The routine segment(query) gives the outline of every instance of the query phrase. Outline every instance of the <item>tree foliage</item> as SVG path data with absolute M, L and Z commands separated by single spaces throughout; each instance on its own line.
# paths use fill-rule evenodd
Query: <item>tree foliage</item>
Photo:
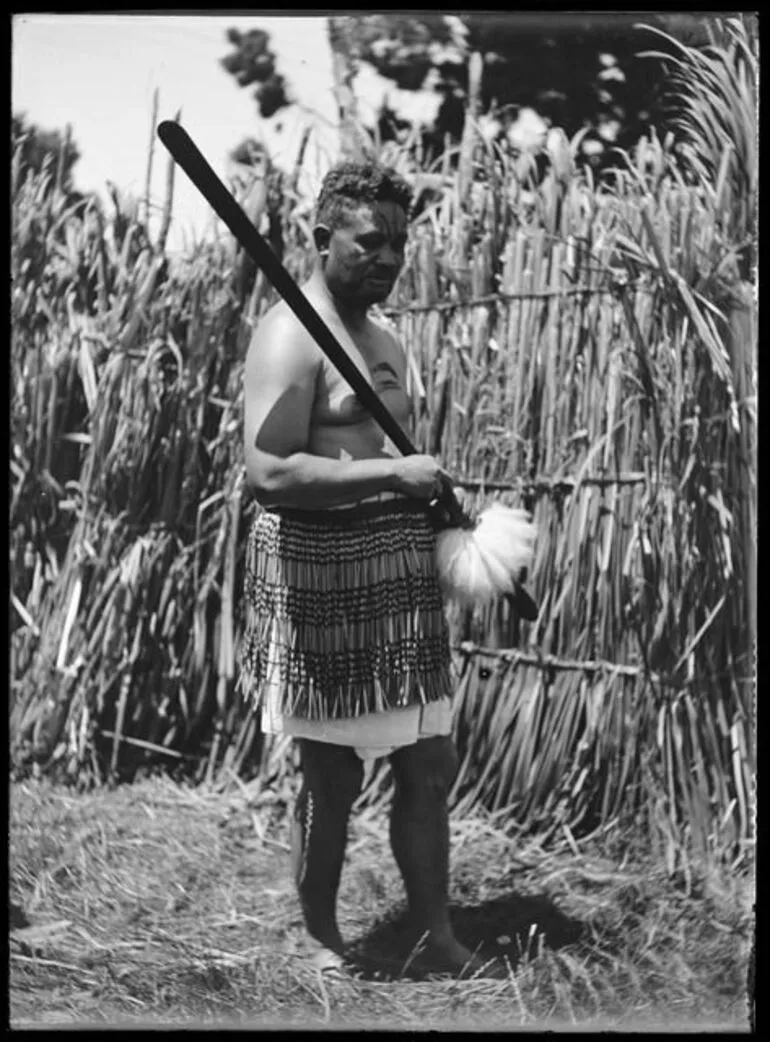
M 640 22 L 657 26 L 689 46 L 707 43 L 707 17 L 690 14 L 665 15 L 661 14 L 630 15 L 603 13 L 462 15 L 450 20 L 441 15 L 392 17 L 384 15 L 347 18 L 359 61 L 368 62 L 403 91 L 432 88 L 444 96 L 428 140 L 439 151 L 447 134 L 455 142 L 462 134 L 468 83 L 468 56 L 477 51 L 484 59 L 481 112 L 497 114 L 503 132 L 524 108 L 532 108 L 550 124 L 564 129 L 569 137 L 584 130 L 584 144 L 593 143 L 595 154 L 605 150 L 608 140 L 629 148 L 648 130 L 660 113 L 658 98 L 666 76 L 661 60 L 638 56 L 651 38 Z M 398 121 L 390 118 L 391 134 Z M 381 132 L 388 133 L 388 124 L 382 124 Z
M 658 44 L 663 53 L 674 54 L 677 41 L 692 47 L 708 43 L 708 14 L 551 13 L 447 15 L 385 14 L 334 16 L 335 33 L 330 35 L 332 46 L 344 46 L 345 56 L 356 68 L 366 62 L 401 90 L 437 92 L 441 97 L 435 121 L 421 134 L 427 156 L 441 154 L 447 139 L 456 143 L 461 137 L 466 111 L 469 55 L 477 51 L 484 59 L 480 112 L 494 115 L 504 135 L 524 107 L 534 109 L 548 124 L 562 128 L 570 138 L 583 131 L 582 155 L 599 164 L 611 158 L 611 145 L 629 149 L 654 125 L 660 125 L 664 115 L 660 102 L 666 83 L 666 67 L 659 57 L 641 57 L 652 36 L 643 25 L 664 30 L 675 42 Z M 254 94 L 261 115 L 266 118 L 291 102 L 284 79 L 277 71 L 267 32 L 228 30 L 227 38 L 235 49 L 221 63 L 242 87 L 260 84 Z M 378 129 L 382 141 L 394 139 L 410 125 L 387 101 L 379 114 Z
M 253 93 L 261 116 L 268 119 L 281 108 L 289 104 L 290 100 L 285 79 L 276 69 L 276 57 L 269 45 L 269 36 L 267 32 L 256 29 L 243 33 L 234 28 L 230 28 L 227 33 L 227 39 L 234 49 L 227 55 L 221 59 L 221 64 L 227 72 L 235 78 L 239 87 L 249 87 L 256 83 L 259 85 Z

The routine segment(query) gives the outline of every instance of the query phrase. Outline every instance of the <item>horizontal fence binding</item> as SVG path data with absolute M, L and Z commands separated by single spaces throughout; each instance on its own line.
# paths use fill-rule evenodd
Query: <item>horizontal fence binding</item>
M 602 660 L 571 660 L 552 655 L 541 655 L 512 648 L 496 649 L 469 641 L 465 641 L 454 646 L 454 650 L 469 658 L 477 656 L 496 659 L 509 663 L 530 665 L 545 671 L 557 670 L 564 671 L 603 672 L 635 677 L 642 675 L 652 683 L 667 683 L 667 678 L 649 671 L 642 665 L 637 666 Z
M 409 313 L 450 310 L 460 308 L 467 308 L 511 301 L 533 299 L 546 299 L 557 297 L 603 295 L 612 295 L 614 291 L 612 286 L 598 287 L 584 286 L 565 289 L 523 291 L 512 293 L 495 293 L 463 300 L 441 301 L 380 308 L 380 314 L 391 317 Z
M 551 492 L 556 491 L 570 492 L 583 485 L 603 487 L 643 484 L 649 480 L 649 476 L 643 472 L 628 472 L 611 476 L 588 476 L 579 478 L 571 477 L 555 478 L 537 477 L 533 479 L 519 479 L 514 482 L 489 481 L 471 477 L 461 477 L 453 480 L 454 486 L 473 491 Z

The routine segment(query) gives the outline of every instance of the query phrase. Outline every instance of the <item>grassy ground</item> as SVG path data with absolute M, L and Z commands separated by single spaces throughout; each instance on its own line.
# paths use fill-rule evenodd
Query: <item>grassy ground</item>
M 416 1030 L 578 1027 L 748 1030 L 747 978 L 753 923 L 753 880 L 713 874 L 694 882 L 689 894 L 669 881 L 659 866 L 600 844 L 543 848 L 532 839 L 517 841 L 479 817 L 453 822 L 452 908 L 459 937 L 497 961 L 472 980 L 422 980 L 407 964 L 415 942 L 404 922 L 402 886 L 388 848 L 386 822 L 379 816 L 360 814 L 354 819 L 340 897 L 340 926 L 360 958 L 360 978 L 326 982 L 303 961 L 299 914 L 290 882 L 286 801 L 235 780 L 220 791 L 183 788 L 167 779 L 152 779 L 113 790 L 80 794 L 39 781 L 13 785 L 10 798 L 10 1010 L 12 1027 L 96 1025 L 402 1028 Z

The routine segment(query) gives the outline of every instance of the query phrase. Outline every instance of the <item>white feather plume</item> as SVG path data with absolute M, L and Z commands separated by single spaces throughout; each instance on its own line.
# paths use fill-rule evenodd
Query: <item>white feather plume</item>
M 483 605 L 500 596 L 512 592 L 522 570 L 530 567 L 533 558 L 536 530 L 527 511 L 494 503 L 482 512 L 473 529 L 453 528 L 442 531 L 437 538 L 437 566 L 441 584 L 447 596 L 464 603 Z

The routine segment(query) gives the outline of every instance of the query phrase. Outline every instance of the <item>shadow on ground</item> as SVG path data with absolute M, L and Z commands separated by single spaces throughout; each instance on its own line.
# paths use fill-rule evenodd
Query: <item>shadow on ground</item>
M 477 904 L 453 906 L 451 916 L 456 936 L 465 945 L 486 960 L 496 960 L 489 968 L 490 975 L 498 977 L 505 968 L 501 957 L 506 956 L 514 969 L 525 955 L 534 959 L 542 945 L 554 951 L 577 942 L 584 934 L 584 924 L 567 916 L 546 896 L 511 894 Z M 404 966 L 418 939 L 411 927 L 405 910 L 382 921 L 352 944 L 350 952 L 365 979 L 424 978 L 426 974 L 419 966 L 419 956 L 404 971 Z

